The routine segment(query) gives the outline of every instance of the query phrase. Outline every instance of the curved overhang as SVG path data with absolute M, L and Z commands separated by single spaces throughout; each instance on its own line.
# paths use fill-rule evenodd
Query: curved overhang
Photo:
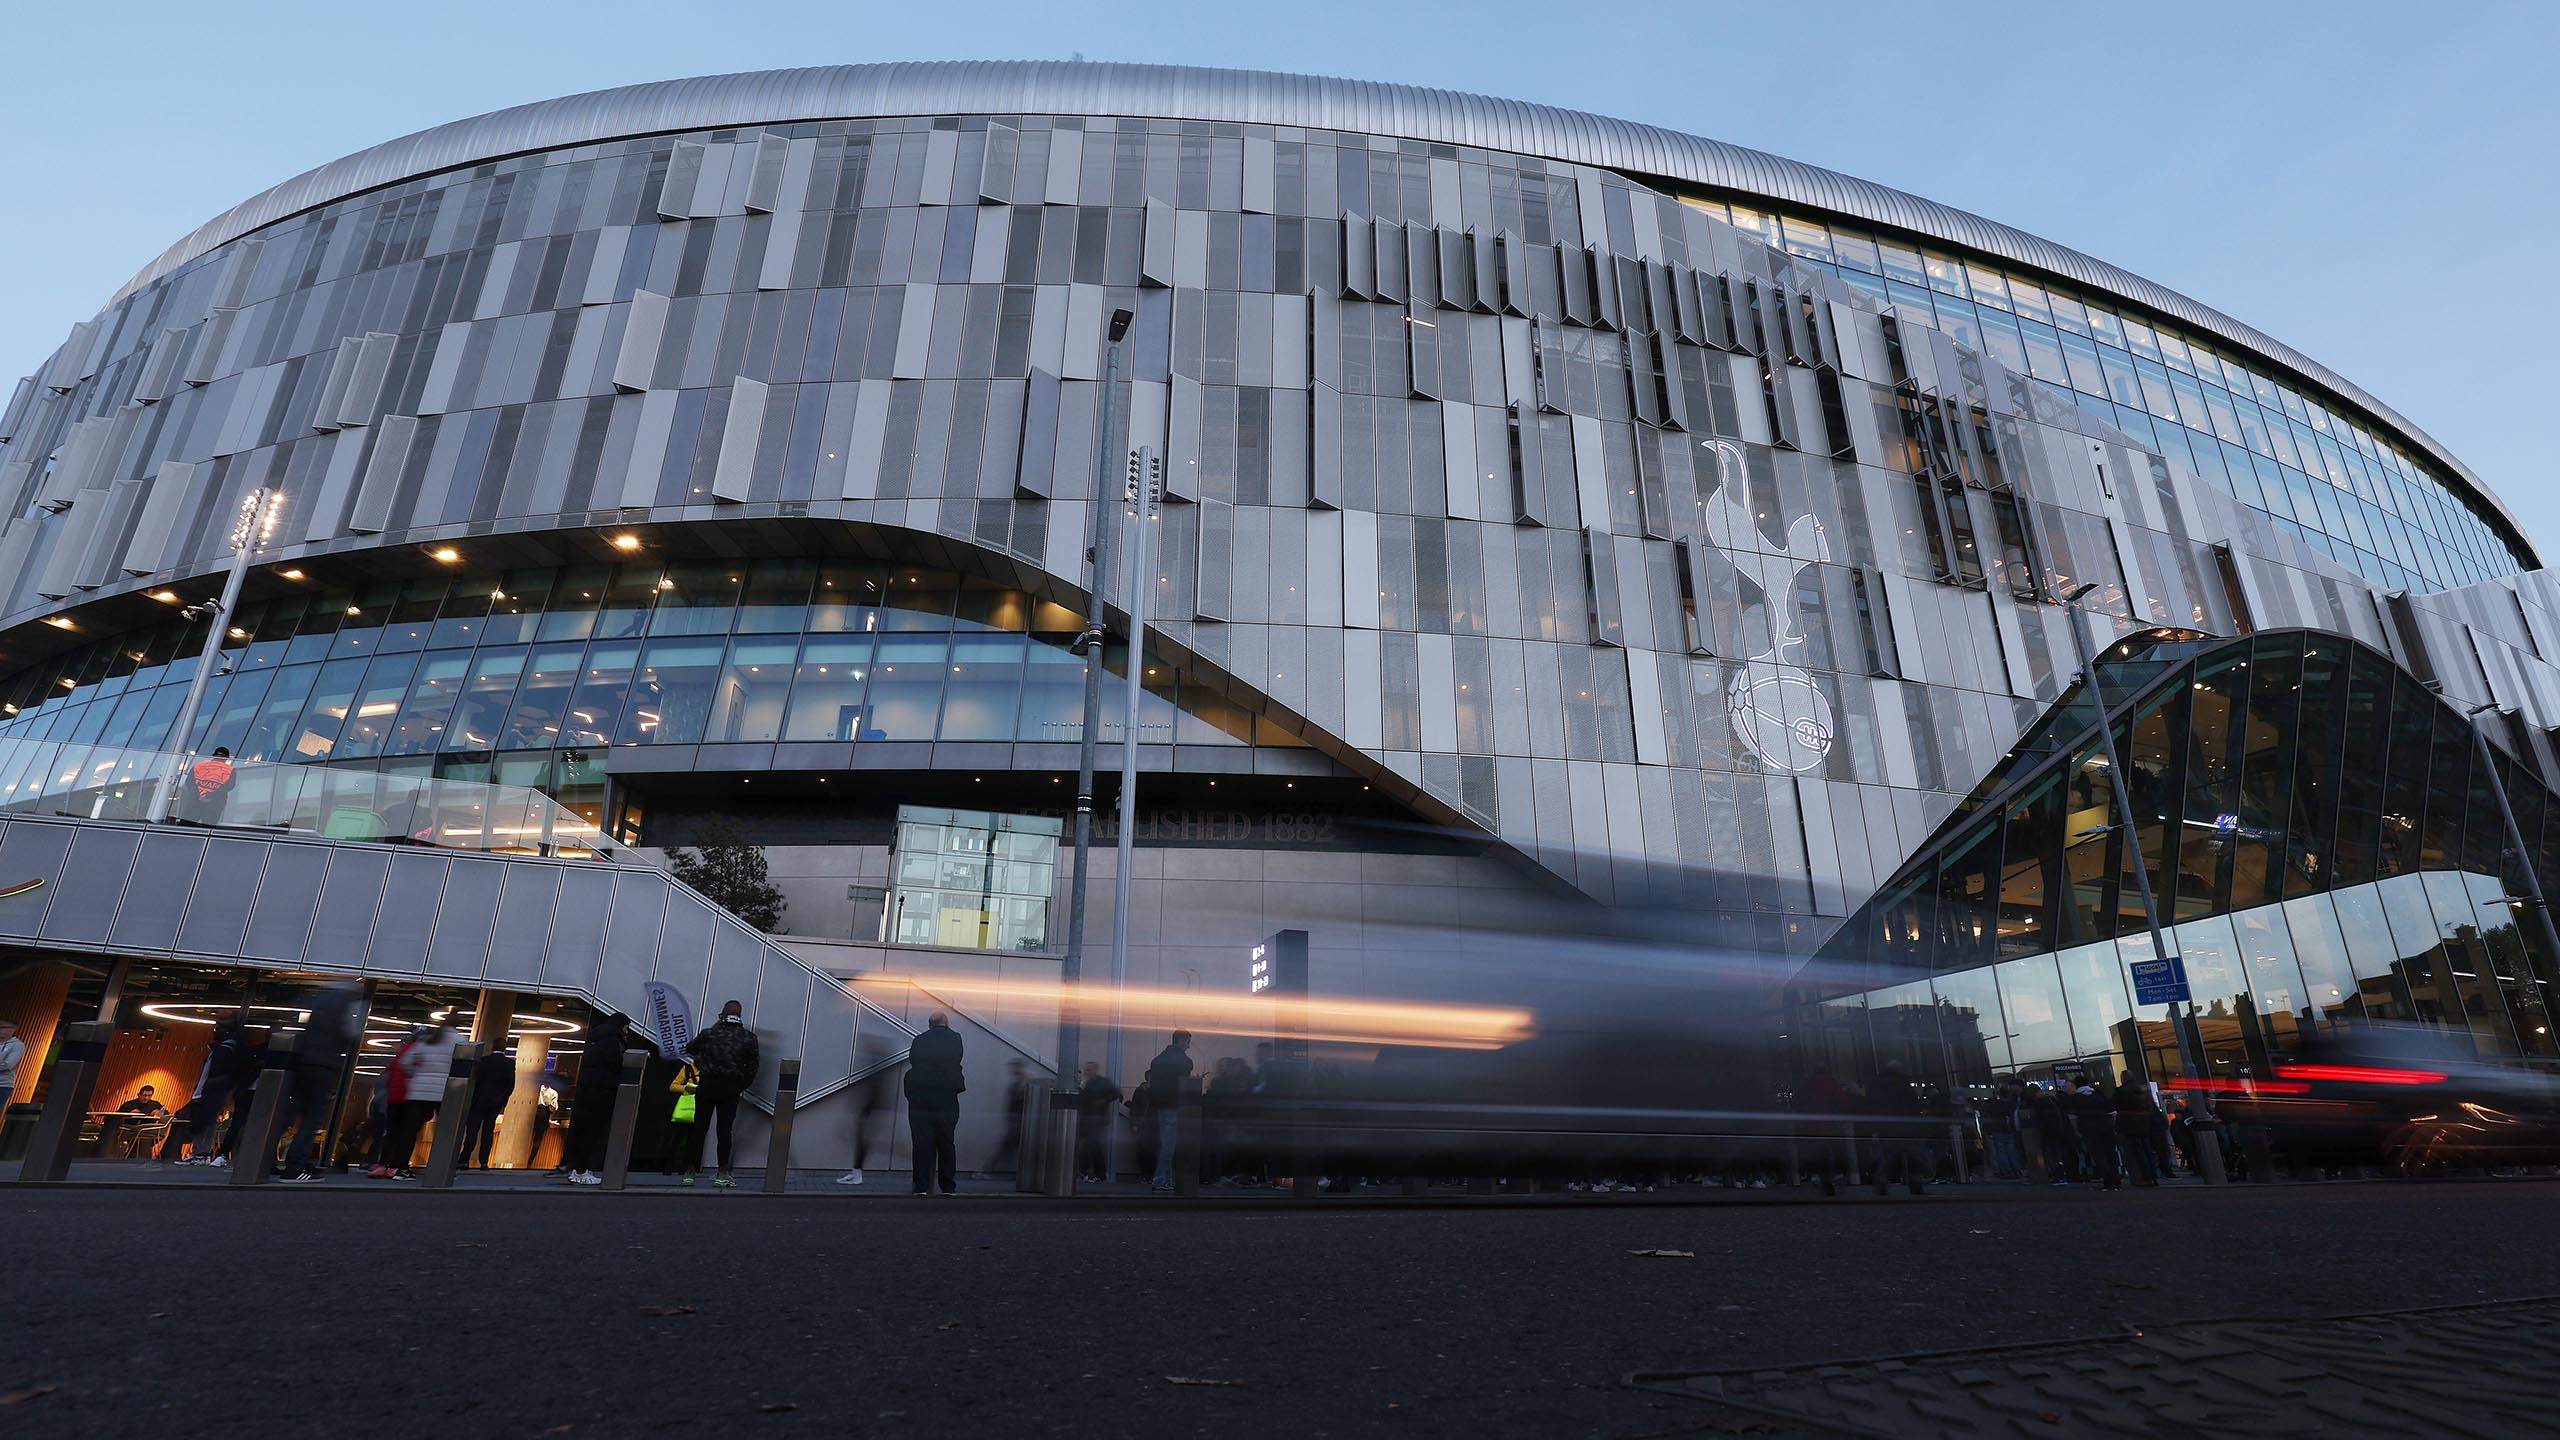
M 1540 157 L 1765 199 L 1912 235 L 2004 260 L 2168 317 L 2295 373 L 2371 415 L 2458 479 L 2529 565 L 2540 560 L 2522 525 L 2476 474 L 2424 431 L 2360 388 L 2300 352 L 2206 305 L 2105 262 L 1998 222 L 1875 183 L 1767 153 L 1653 126 L 1528 102 L 1396 84 L 1232 69 L 1054 61 L 946 61 L 815 67 L 661 81 L 552 99 L 459 120 L 389 141 L 310 170 L 244 201 L 175 243 L 117 292 L 118 300 L 221 244 L 306 210 L 407 179 L 510 156 L 648 134 L 829 119 L 964 114 L 1085 114 L 1293 126 L 1396 137 Z

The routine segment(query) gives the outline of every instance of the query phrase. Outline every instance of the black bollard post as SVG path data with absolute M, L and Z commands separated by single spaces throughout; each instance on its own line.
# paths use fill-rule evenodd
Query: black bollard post
M 66 1027 L 44 1107 L 17 1176 L 20 1183 L 57 1183 L 63 1181 L 86 1120 L 106 1047 L 116 1028 L 112 1022 L 77 1022 Z
M 439 1105 L 424 1184 L 426 1188 L 450 1188 L 457 1169 L 465 1158 L 462 1154 L 476 1066 L 488 1047 L 482 1042 L 460 1042 L 455 1047 Z
M 248 1113 L 239 1123 L 245 1127 L 235 1151 L 228 1183 L 235 1186 L 253 1186 L 268 1183 L 276 1160 L 277 1141 L 285 1114 L 285 1102 L 294 1080 L 300 1035 L 274 1035 L 268 1042 L 261 1071 L 250 1098 Z
M 1195 1199 L 1200 1193 L 1200 1170 L 1202 1159 L 1202 1089 L 1197 1079 L 1185 1079 L 1181 1085 L 1177 1123 L 1177 1140 L 1174 1161 L 1176 1195 Z
M 799 1058 L 785 1058 L 780 1062 L 763 1187 L 765 1194 L 778 1195 L 785 1193 L 801 1066 Z
M 624 1188 L 630 1161 L 647 1062 L 655 1052 L 645 1047 L 624 1050 L 621 1081 L 616 1092 L 600 1189 L 619 1191 Z

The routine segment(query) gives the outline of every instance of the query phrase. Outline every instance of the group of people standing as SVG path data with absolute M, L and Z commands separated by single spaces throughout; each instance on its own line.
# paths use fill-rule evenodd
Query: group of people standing
M 2173 1115 L 2147 1082 L 2130 1072 L 2119 1076 L 2104 1072 L 2059 1073 L 2041 1082 L 2013 1075 L 2002 1077 L 1981 1116 L 1994 1174 L 2007 1178 L 2041 1179 L 2050 1185 L 2097 1183 L 2110 1190 L 2122 1189 L 2128 1177 L 2138 1186 L 2155 1186 L 2176 1168 L 2176 1154 L 2186 1151 L 2182 1114 Z

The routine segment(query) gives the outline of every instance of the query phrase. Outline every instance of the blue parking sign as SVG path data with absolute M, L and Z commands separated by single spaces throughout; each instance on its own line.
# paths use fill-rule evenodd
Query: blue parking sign
M 2132 962 L 2129 967 L 2136 1004 L 2147 1005 L 2192 1001 L 2182 957 L 2173 955 L 2166 958 Z

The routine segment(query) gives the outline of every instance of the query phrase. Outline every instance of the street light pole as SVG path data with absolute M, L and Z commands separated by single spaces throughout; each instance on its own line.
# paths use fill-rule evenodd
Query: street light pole
M 223 590 L 213 608 L 204 646 L 173 728 L 177 766 L 154 787 L 146 818 L 155 824 L 166 820 L 189 770 L 186 760 L 193 752 L 188 737 L 217 666 L 222 647 L 242 589 L 252 554 L 271 532 L 281 508 L 282 494 L 277 490 L 261 486 L 244 494 L 231 536 L 232 560 Z M 201 606 L 201 602 L 184 612 L 191 619 Z
M 1085 658 L 1085 672 L 1067 950 L 1062 967 L 1062 993 L 1057 1074 L 1062 1087 L 1074 1088 L 1081 1065 L 1081 1006 L 1079 991 L 1086 923 L 1090 848 L 1105 639 L 1106 551 L 1112 527 L 1104 522 L 1114 449 L 1117 378 L 1123 342 L 1134 317 L 1129 309 L 1118 309 L 1109 319 L 1102 400 L 1097 428 L 1093 491 L 1088 521 L 1088 603 L 1085 627 L 1071 647 Z
M 1136 775 L 1139 743 L 1145 629 L 1152 590 L 1151 529 L 1161 491 L 1161 460 L 1152 446 L 1131 451 L 1127 486 L 1133 529 L 1129 575 L 1129 638 L 1124 696 L 1124 712 L 1118 822 L 1112 962 L 1112 1016 L 1106 1043 L 1106 1074 L 1116 1080 L 1122 1071 L 1123 990 L 1128 967 L 1134 846 Z
M 2487 774 L 2501 817 L 2507 844 L 2515 856 L 2524 879 L 2527 900 L 2539 920 L 2550 963 L 2560 966 L 2560 930 L 2556 930 L 2530 851 L 2526 850 L 2506 789 L 2479 721 L 2483 714 L 2500 708 L 2493 699 L 2472 707 L 2466 713 L 2475 748 L 2476 759 Z
M 2109 782 L 2117 813 L 2117 828 L 2132 863 L 2155 959 L 2175 962 L 2161 925 L 2129 793 L 2128 774 L 2113 738 L 2113 727 L 2098 670 L 2081 622 L 2083 613 L 2077 602 L 2097 587 L 2088 582 L 2061 596 L 2079 667 L 2097 709 L 2099 736 L 2110 771 Z M 2227 1182 L 2209 1091 L 2201 1085 L 2209 1079 L 2200 1051 L 2199 1037 L 2191 1037 L 2180 1001 L 2170 1001 L 2168 1011 L 2184 1072 L 2200 1086 L 2192 1093 L 2195 1112 L 2190 1125 L 2204 1133 L 2194 1148 L 2202 1180 L 2210 1186 Z

